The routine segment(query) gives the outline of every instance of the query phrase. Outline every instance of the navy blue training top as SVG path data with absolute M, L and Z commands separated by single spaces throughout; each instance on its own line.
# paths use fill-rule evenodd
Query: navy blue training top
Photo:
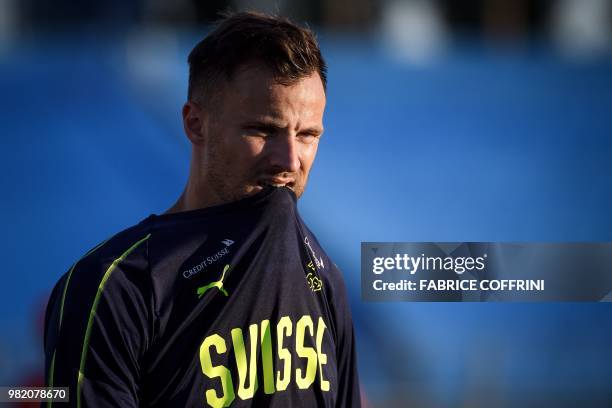
M 341 273 L 319 245 L 298 214 L 295 195 L 290 189 L 269 187 L 254 195 L 238 201 L 208 208 L 149 217 L 138 224 L 119 233 L 90 251 L 62 276 L 54 288 L 47 308 L 45 330 L 46 385 L 69 387 L 70 406 L 112 407 L 227 407 L 359 407 L 360 401 L 354 335 L 351 316 Z

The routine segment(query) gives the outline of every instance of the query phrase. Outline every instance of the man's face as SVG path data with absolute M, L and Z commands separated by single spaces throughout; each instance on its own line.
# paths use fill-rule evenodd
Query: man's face
M 297 197 L 301 196 L 305 188 L 310 170 L 316 155 L 320 136 L 323 132 L 323 116 L 326 99 L 321 80 L 317 72 L 288 86 L 277 83 L 268 69 L 257 65 L 249 65 L 238 70 L 231 80 L 222 85 L 214 106 L 207 111 L 206 118 L 202 123 L 203 143 L 194 146 L 200 156 L 201 173 L 209 199 L 217 203 L 234 201 L 260 191 L 267 184 L 278 186 L 284 185 L 292 189 Z

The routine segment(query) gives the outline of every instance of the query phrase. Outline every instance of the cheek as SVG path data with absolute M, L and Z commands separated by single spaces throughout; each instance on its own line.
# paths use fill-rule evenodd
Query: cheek
M 260 142 L 254 138 L 250 138 L 239 135 L 232 135 L 231 137 L 227 137 L 222 143 L 223 149 L 226 154 L 231 160 L 235 164 L 245 163 L 254 160 L 261 153 L 263 146 Z
M 300 152 L 300 162 L 303 170 L 307 175 L 314 162 L 316 155 L 318 147 L 318 142 L 307 145 L 304 145 Z
M 243 137 L 242 144 L 241 144 L 243 148 L 245 155 L 249 156 L 254 158 L 261 155 L 263 151 L 264 147 L 264 142 L 262 139 L 258 138 L 247 137 Z
M 240 137 L 237 142 L 227 147 L 230 153 L 231 167 L 235 168 L 240 175 L 243 177 L 249 178 L 258 166 L 259 161 L 262 156 L 263 144 L 258 140 L 254 138 L 248 138 Z

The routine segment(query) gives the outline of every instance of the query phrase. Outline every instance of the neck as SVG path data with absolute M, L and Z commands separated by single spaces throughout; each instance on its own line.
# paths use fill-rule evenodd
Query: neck
M 166 214 L 187 211 L 209 207 L 223 203 L 210 189 L 207 183 L 198 176 L 197 173 L 191 172 L 186 187 L 176 202 L 167 210 L 163 213 Z

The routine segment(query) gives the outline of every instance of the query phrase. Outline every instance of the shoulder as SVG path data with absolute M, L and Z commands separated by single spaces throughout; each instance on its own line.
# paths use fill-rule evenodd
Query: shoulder
M 59 280 L 57 285 L 63 285 L 62 295 L 66 298 L 66 293 L 70 294 L 69 298 L 78 303 L 77 298 L 88 302 L 97 292 L 116 285 L 115 281 L 124 284 L 127 280 L 134 286 L 141 288 L 148 286 L 148 242 L 151 237 L 151 224 L 148 218 L 141 222 L 123 230 L 98 244 L 81 256 Z
M 147 242 L 151 237 L 151 223 L 146 219 L 140 223 L 121 231 L 107 239 L 101 242 L 82 256 L 74 265 L 75 270 L 104 270 L 112 267 L 116 268 L 119 264 L 127 262 L 134 265 L 146 263 L 147 253 Z M 141 262 L 134 262 L 139 259 Z

